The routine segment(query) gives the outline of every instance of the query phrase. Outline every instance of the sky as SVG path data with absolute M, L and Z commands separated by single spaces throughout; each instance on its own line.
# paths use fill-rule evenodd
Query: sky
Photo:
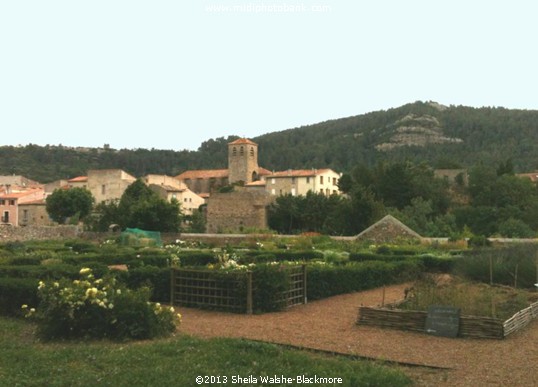
M 465 0 L 148 0 L 0 0 L 0 146 L 29 144 L 98 147 L 108 144 L 115 149 L 196 149 L 207 139 L 237 135 L 251 138 L 260 135 L 333 119 L 393 108 L 416 101 L 435 101 L 446 105 L 489 106 L 523 109 L 538 109 L 538 53 L 536 49 L 538 3 L 531 1 Z

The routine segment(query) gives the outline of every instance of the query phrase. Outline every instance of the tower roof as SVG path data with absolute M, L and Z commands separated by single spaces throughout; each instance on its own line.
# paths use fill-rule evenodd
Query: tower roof
M 229 145 L 257 145 L 257 144 L 250 140 L 245 138 L 241 138 L 229 143 Z

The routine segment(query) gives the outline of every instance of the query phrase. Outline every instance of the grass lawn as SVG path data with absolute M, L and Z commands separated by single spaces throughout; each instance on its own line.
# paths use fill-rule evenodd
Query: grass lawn
M 220 383 L 202 383 L 207 385 L 297 385 L 296 380 L 293 384 L 280 383 L 268 384 L 262 382 L 261 376 L 273 376 L 295 378 L 299 375 L 304 375 L 308 378 L 342 378 L 342 384 L 316 384 L 322 385 L 357 386 L 411 386 L 411 380 L 402 373 L 381 365 L 368 362 L 321 355 L 287 349 L 274 345 L 235 339 L 219 339 L 203 340 L 180 334 L 168 339 L 122 343 L 104 341 L 43 343 L 36 341 L 33 331 L 35 326 L 24 320 L 0 317 L 0 386 L 90 386 L 94 385 L 113 386 L 196 386 L 196 376 L 220 376 Z

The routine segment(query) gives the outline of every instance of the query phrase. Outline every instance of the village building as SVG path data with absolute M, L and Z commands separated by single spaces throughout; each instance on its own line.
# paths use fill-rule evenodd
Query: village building
M 162 198 L 170 202 L 174 200 L 178 201 L 181 206 L 181 210 L 184 215 L 192 215 L 193 211 L 198 210 L 200 206 L 206 202 L 203 198 L 192 191 L 183 183 L 174 177 L 163 175 L 147 175 L 142 180 L 155 192 Z
M 309 191 L 326 195 L 339 194 L 338 182 L 340 174 L 330 169 L 290 170 L 279 172 L 272 172 L 258 165 L 258 145 L 250 140 L 244 138 L 228 143 L 228 168 L 212 170 L 189 170 L 175 177 L 183 182 L 193 191 L 203 196 L 207 197 L 218 188 L 236 183 L 245 187 L 249 190 L 258 191 L 264 190 L 272 195 L 305 195 Z
M 0 216 L 1 214 L 0 223 L 3 225 L 10 225 L 16 227 L 20 225 L 20 213 L 19 206 L 20 206 L 26 203 L 44 200 L 45 194 L 43 187 L 25 188 L 9 186 L 8 188 L 3 190 L 0 194 Z M 24 212 L 22 212 L 23 218 L 24 220 Z
M 68 188 L 80 188 L 87 189 L 88 187 L 88 176 L 80 176 L 67 180 L 67 184 Z
M 190 189 L 194 192 L 204 197 L 207 197 L 218 188 L 237 183 L 244 185 L 248 185 L 253 182 L 259 181 L 272 172 L 258 165 L 258 145 L 250 140 L 244 138 L 233 141 L 228 144 L 228 169 L 200 170 L 192 170 L 186 171 L 176 176 L 176 178 L 185 184 Z
M 238 190 L 225 193 L 216 193 L 210 196 L 208 200 L 206 213 L 207 217 L 206 233 L 241 233 L 250 230 L 263 230 L 267 229 L 267 207 L 271 204 L 274 199 L 264 191 L 251 191 L 240 188 Z
M 277 195 L 306 195 L 309 191 L 326 195 L 339 194 L 338 181 L 341 175 L 330 169 L 290 170 L 279 172 L 272 172 L 258 165 L 258 145 L 249 139 L 242 138 L 228 143 L 228 168 L 212 170 L 194 170 L 186 171 L 175 177 L 199 195 L 207 199 L 206 219 L 207 223 L 207 232 L 211 233 L 234 232 L 242 232 L 247 229 L 267 229 L 267 207 L 275 200 Z M 234 184 L 236 188 L 231 192 L 219 192 L 218 188 Z
M 50 217 L 47 211 L 46 206 L 46 202 L 44 198 L 40 200 L 20 203 L 18 207 L 19 212 L 18 216 L 19 222 L 19 226 L 49 226 L 57 224 Z
M 110 202 L 115 200 L 119 200 L 129 185 L 136 181 L 136 178 L 122 170 L 118 169 L 105 169 L 103 170 L 89 170 L 87 178 L 87 188 L 93 196 L 96 204 L 104 202 Z
M 40 183 L 20 175 L 1 175 L 0 178 L 0 186 L 10 186 L 27 187 L 38 186 L 41 184 Z
M 266 177 L 266 190 L 272 195 L 282 195 L 291 194 L 292 196 L 305 195 L 310 191 L 314 193 L 319 193 L 328 196 L 335 194 L 340 194 L 338 182 L 341 175 L 330 169 L 314 169 L 310 170 L 291 170 L 280 172 L 276 172 Z

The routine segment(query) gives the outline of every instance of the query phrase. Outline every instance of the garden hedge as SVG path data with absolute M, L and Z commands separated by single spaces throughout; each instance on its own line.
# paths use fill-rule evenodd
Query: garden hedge
M 348 293 L 370 289 L 385 285 L 404 282 L 417 278 L 422 269 L 420 263 L 409 261 L 387 262 L 375 261 L 356 263 L 345 265 L 334 266 L 328 265 L 311 265 L 307 266 L 307 294 L 309 300 L 313 300 L 325 298 L 336 295 Z
M 33 305 L 37 305 L 39 301 L 38 299 L 37 292 L 38 280 L 34 278 L 12 278 L 0 277 L 0 314 L 4 315 L 17 316 L 21 316 L 21 308 L 22 304 Z

